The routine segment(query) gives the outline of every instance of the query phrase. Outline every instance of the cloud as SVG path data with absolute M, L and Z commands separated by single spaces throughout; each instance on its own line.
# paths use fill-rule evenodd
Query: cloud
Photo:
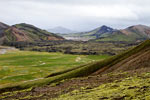
M 103 24 L 111 26 L 115 28 L 121 28 L 126 27 L 129 25 L 140 24 L 144 24 L 149 25 L 150 21 L 149 16 L 150 18 L 150 6 L 149 8 L 150 1 L 148 0 L 58 0 L 8 0 L 1 0 L 0 3 L 0 13 L 1 11 L 0 21 L 5 22 L 9 24 L 14 24 L 23 22 L 33 24 L 42 28 L 46 29 L 58 26 L 62 26 L 67 27 L 71 29 L 80 31 L 81 30 L 90 30 L 90 29 L 98 27 Z

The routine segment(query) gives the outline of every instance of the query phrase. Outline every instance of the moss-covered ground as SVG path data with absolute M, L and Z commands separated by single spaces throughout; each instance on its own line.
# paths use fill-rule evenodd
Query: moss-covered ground
M 84 87 L 80 87 L 82 88 L 73 91 L 69 93 L 62 95 L 55 99 L 56 100 L 150 100 L 150 73 L 144 73 L 144 74 L 132 76 L 133 77 L 128 77 L 119 81 L 117 80 L 111 83 L 106 83 L 101 85 L 97 87 L 92 89 L 90 88 Z

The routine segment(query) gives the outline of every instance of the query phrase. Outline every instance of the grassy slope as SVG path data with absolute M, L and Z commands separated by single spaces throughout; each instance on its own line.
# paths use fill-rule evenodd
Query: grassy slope
M 138 31 L 136 34 L 136 32 L 129 35 L 124 35 L 126 34 L 115 32 L 117 33 L 111 34 L 113 35 L 104 36 L 104 38 L 96 39 L 96 41 L 133 41 L 140 40 L 144 40 L 144 37 L 146 40 L 147 37 L 143 35 L 138 33 Z
M 127 36 L 122 34 L 113 34 L 115 35 L 111 35 L 100 39 L 96 39 L 96 41 L 130 41 L 132 39 Z

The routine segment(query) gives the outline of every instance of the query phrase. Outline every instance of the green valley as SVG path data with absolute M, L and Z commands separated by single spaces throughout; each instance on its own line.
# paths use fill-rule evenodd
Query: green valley
M 68 69 L 91 62 L 96 61 L 101 59 L 102 60 L 109 57 L 110 56 L 104 55 L 73 55 L 58 53 L 52 53 L 40 52 L 26 51 L 22 51 L 16 50 L 18 51 L 8 51 L 6 54 L 0 55 L 0 85 L 13 83 L 15 82 L 28 81 L 43 78 L 50 74 L 51 73 L 58 72 L 63 70 Z

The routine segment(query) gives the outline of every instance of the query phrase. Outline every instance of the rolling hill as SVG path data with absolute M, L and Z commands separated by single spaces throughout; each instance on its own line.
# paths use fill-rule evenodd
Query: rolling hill
M 13 42 L 18 41 L 16 42 L 21 41 L 28 41 L 32 42 L 36 41 L 51 40 L 64 40 L 64 38 L 62 38 L 62 37 L 46 31 L 36 27 L 32 25 L 26 24 L 24 23 L 11 26 L 1 23 L 0 24 L 0 40 L 1 42 L 6 41 Z

